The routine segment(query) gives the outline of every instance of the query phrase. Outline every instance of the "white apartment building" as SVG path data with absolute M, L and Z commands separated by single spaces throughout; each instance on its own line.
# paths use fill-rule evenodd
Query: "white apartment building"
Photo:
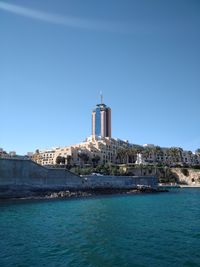
M 150 163 L 158 162 L 172 165 L 175 163 L 193 165 L 200 164 L 200 155 L 198 155 L 190 151 L 183 150 L 179 148 L 173 148 L 179 150 L 176 155 L 173 155 L 173 153 L 170 153 L 170 148 L 165 147 L 161 147 L 159 152 L 154 152 L 154 150 L 153 150 L 156 146 L 152 144 L 148 145 L 149 144 L 146 144 L 142 146 L 145 148 L 150 148 L 150 153 L 144 158 L 143 156 L 143 160 L 147 163 L 149 162 Z

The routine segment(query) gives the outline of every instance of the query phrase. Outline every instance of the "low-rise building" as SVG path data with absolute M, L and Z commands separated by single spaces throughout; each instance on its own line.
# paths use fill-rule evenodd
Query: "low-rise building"
M 190 151 L 186 151 L 180 148 L 172 147 L 173 148 L 161 147 L 150 145 L 140 146 L 135 144 L 131 144 L 127 141 L 119 139 L 104 137 L 91 136 L 84 141 L 78 144 L 70 146 L 62 147 L 58 147 L 46 150 L 40 150 L 33 155 L 32 159 L 38 163 L 42 165 L 53 165 L 57 164 L 57 158 L 60 157 L 64 158 L 64 163 L 70 165 L 81 166 L 94 163 L 94 159 L 98 164 L 107 163 L 131 163 L 140 164 L 159 163 L 169 165 L 171 166 L 179 164 L 182 165 L 188 165 L 192 166 L 195 165 L 200 164 L 200 155 L 193 153 Z M 122 155 L 119 160 L 118 153 L 121 149 Z M 136 152 L 138 148 L 140 152 Z
M 66 165 L 69 158 L 70 160 L 70 164 L 79 166 L 85 164 L 92 163 L 94 158 L 98 159 L 98 163 L 109 163 L 107 162 L 115 163 L 116 161 L 117 152 L 119 148 L 127 148 L 131 146 L 128 141 L 124 141 L 120 139 L 116 139 L 108 137 L 98 137 L 93 135 L 88 138 L 84 141 L 78 144 L 70 146 L 63 147 L 59 147 L 48 150 L 39 150 L 37 154 L 36 152 L 32 158 L 32 159 L 38 163 L 42 165 L 52 165 L 56 164 L 56 160 L 58 156 L 66 158 Z M 88 157 L 83 158 L 81 155 L 86 154 Z
M 153 144 L 145 144 L 142 146 L 130 143 L 126 140 L 123 140 L 111 137 L 111 109 L 103 103 L 103 98 L 101 95 L 101 103 L 96 105 L 95 109 L 92 112 L 92 135 L 82 142 L 71 146 L 59 147 L 46 150 L 37 150 L 35 154 L 32 157 L 33 160 L 42 165 L 54 165 L 58 163 L 80 166 L 96 163 L 134 163 L 138 164 L 161 163 L 169 165 L 178 164 L 189 164 L 191 165 L 200 164 L 200 155 L 195 154 L 190 151 L 185 151 L 181 148 L 176 147 L 170 148 L 163 148 L 156 146 Z
M 143 153 L 142 156 L 142 160 L 146 163 L 159 163 L 166 164 L 171 166 L 179 164 L 180 165 L 188 165 L 192 166 L 200 164 L 200 156 L 198 153 L 194 153 L 190 151 L 183 150 L 182 148 L 178 147 L 173 147 L 169 148 L 165 147 L 157 147 L 153 145 L 144 145 L 146 146 L 142 146 L 149 152 L 147 153 Z

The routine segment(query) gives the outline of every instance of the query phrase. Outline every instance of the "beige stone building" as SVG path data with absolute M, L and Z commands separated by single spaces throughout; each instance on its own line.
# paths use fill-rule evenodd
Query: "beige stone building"
M 59 147 L 46 150 L 40 150 L 32 156 L 33 160 L 42 165 L 55 165 L 57 157 L 62 157 L 62 164 L 67 164 L 81 166 L 88 164 L 92 164 L 95 158 L 98 159 L 98 163 L 135 163 L 141 164 L 158 163 L 162 163 L 171 165 L 175 163 L 183 163 L 193 165 L 200 164 L 200 157 L 189 151 L 184 151 L 180 148 L 160 148 L 152 144 L 146 144 L 142 146 L 130 144 L 128 141 L 117 139 L 111 137 L 111 110 L 107 105 L 103 104 L 103 100 L 101 96 L 101 103 L 96 105 L 92 112 L 92 135 L 83 142 L 71 146 Z M 117 160 L 117 152 L 121 149 L 120 155 Z M 141 149 L 141 153 L 136 151 Z M 138 152 L 138 156 L 134 154 Z M 125 148 L 124 150 L 120 148 Z
M 68 156 L 70 156 L 70 164 L 79 166 L 87 163 L 83 163 L 79 155 L 82 153 L 87 154 L 89 159 L 88 158 L 87 164 L 91 164 L 94 157 L 99 156 L 99 163 L 106 163 L 110 162 L 115 163 L 116 161 L 117 150 L 122 147 L 127 148 L 131 146 L 129 142 L 118 139 L 111 138 L 107 137 L 103 137 L 99 138 L 99 137 L 93 135 L 86 139 L 85 141 L 75 145 L 63 147 L 58 147 L 46 150 L 39 150 L 39 154 L 34 154 L 33 160 L 42 165 L 52 165 L 56 164 L 56 160 L 58 156 L 63 157 L 67 160 Z
M 47 150 L 39 150 L 39 154 L 34 154 L 33 160 L 42 165 L 55 165 L 58 156 L 65 158 L 65 163 L 67 164 L 70 158 L 70 165 L 83 166 L 83 165 L 92 164 L 92 158 L 98 157 L 99 159 L 98 164 L 107 163 L 117 163 L 117 151 L 122 148 L 128 149 L 136 146 L 131 144 L 127 141 L 122 140 L 113 138 L 105 137 L 99 137 L 92 135 L 83 142 L 75 145 L 63 147 L 58 147 Z M 142 163 L 146 164 L 151 163 L 162 163 L 171 165 L 176 164 L 184 164 L 193 165 L 200 164 L 200 156 L 189 151 L 178 149 L 173 155 L 173 151 L 168 148 L 160 148 L 160 152 L 155 150 L 156 146 L 150 145 L 151 146 L 145 145 L 144 148 L 149 148 L 149 154 L 140 153 L 140 160 L 138 161 L 139 157 L 137 157 L 138 164 Z M 88 156 L 86 161 L 84 162 L 80 155 L 85 154 Z M 125 159 L 124 163 L 128 163 Z
M 182 148 L 175 147 L 171 148 L 165 147 L 160 147 L 160 151 L 156 151 L 156 146 L 152 144 L 148 145 L 149 144 L 146 144 L 142 146 L 149 149 L 149 153 L 148 156 L 144 157 L 141 158 L 141 161 L 148 163 L 153 163 L 158 162 L 171 165 L 176 164 L 196 165 L 200 164 L 200 155 L 197 154 L 190 151 L 183 150 Z

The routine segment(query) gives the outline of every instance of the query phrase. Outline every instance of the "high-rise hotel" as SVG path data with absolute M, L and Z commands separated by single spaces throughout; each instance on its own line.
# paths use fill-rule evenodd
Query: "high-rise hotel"
M 117 150 L 124 147 L 128 147 L 131 145 L 126 141 L 116 139 L 111 137 L 111 108 L 107 106 L 103 103 L 103 98 L 101 94 L 101 103 L 96 105 L 92 112 L 92 135 L 88 137 L 84 142 L 70 146 L 53 148 L 49 150 L 39 150 L 39 153 L 34 154 L 33 159 L 38 163 L 42 165 L 52 165 L 56 164 L 56 160 L 58 156 L 64 157 L 66 160 L 69 155 L 71 165 L 79 166 L 83 164 L 79 154 L 83 153 L 88 155 L 89 159 L 86 163 L 92 164 L 92 158 L 99 156 L 99 163 L 105 163 L 110 162 L 115 163 L 116 161 Z
M 107 137 L 111 138 L 111 111 L 110 107 L 106 106 L 105 104 L 101 103 L 102 104 L 97 104 L 95 108 L 92 113 L 92 135 L 94 136 L 103 137 Z
M 62 147 L 58 147 L 47 150 L 38 150 L 32 157 L 33 160 L 42 165 L 53 165 L 57 164 L 56 161 L 59 156 L 66 158 L 66 162 L 73 166 L 82 166 L 85 164 L 93 164 L 93 159 L 99 158 L 98 164 L 110 163 L 118 163 L 119 158 L 117 157 L 119 149 L 134 148 L 138 148 L 138 145 L 130 144 L 127 140 L 123 140 L 116 138 L 111 137 L 111 109 L 103 103 L 102 94 L 101 96 L 101 103 L 96 105 L 95 109 L 92 112 L 92 136 L 90 136 L 84 141 L 80 143 L 74 145 Z M 140 164 L 144 162 L 163 162 L 169 164 L 169 160 L 167 150 L 167 148 L 162 148 L 162 155 L 159 153 L 153 153 L 146 157 L 145 161 L 143 161 L 142 157 L 138 155 L 136 163 Z M 181 162 L 188 164 L 200 164 L 200 157 L 183 150 Z M 80 157 L 81 154 L 86 154 L 89 160 L 85 161 Z M 147 145 L 150 147 L 154 147 L 154 145 Z M 122 162 L 126 162 L 127 160 L 122 160 Z

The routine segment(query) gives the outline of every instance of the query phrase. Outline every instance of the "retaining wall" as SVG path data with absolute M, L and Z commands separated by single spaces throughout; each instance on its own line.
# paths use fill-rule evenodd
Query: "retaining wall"
M 111 188 L 113 189 L 118 188 L 123 189 L 134 188 L 137 186 L 147 186 L 156 189 L 157 187 L 157 179 L 153 176 L 86 176 L 79 176 L 74 174 L 67 170 L 63 169 L 56 169 L 44 167 L 30 160 L 16 159 L 4 159 L 0 158 L 0 196 L 5 193 L 5 190 L 16 190 L 20 195 L 20 191 L 27 190 L 41 190 L 50 189 L 52 190 L 61 188 L 64 189 L 77 189 L 79 190 L 101 188 Z
M 42 166 L 30 160 L 14 159 L 0 159 L 0 186 L 10 185 L 13 186 L 20 186 L 43 187 L 51 188 L 52 187 L 58 187 L 62 186 L 70 188 L 78 188 L 82 185 L 82 181 L 81 177 L 70 172 L 68 170 L 48 168 Z
M 123 189 L 134 188 L 140 186 L 145 186 L 150 187 L 156 189 L 158 184 L 157 179 L 153 176 L 109 176 L 105 175 L 107 176 L 85 176 L 84 179 L 86 180 L 85 183 L 89 188 L 97 188 L 95 187 L 102 188 L 125 188 Z

